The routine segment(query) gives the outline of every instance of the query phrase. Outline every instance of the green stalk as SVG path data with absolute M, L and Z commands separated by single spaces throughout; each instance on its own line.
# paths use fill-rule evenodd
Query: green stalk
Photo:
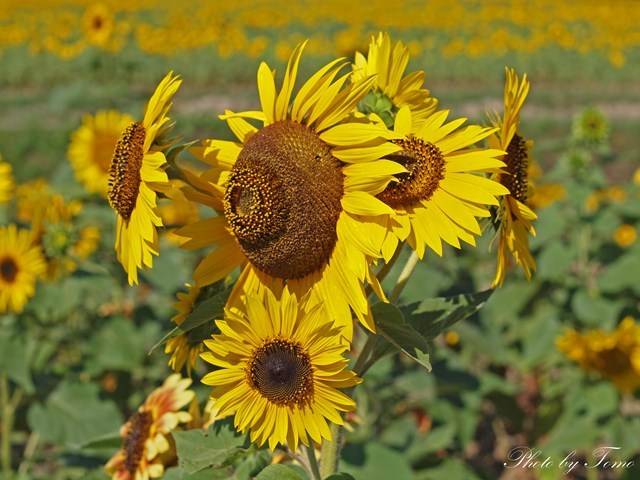
M 332 423 L 331 422 L 330 427 L 331 436 L 332 440 L 330 441 L 323 439 L 322 449 L 321 478 L 324 479 L 338 472 L 342 439 L 342 426 Z
M 309 442 L 312 444 L 310 446 L 306 446 L 307 454 L 309 462 L 309 466 L 314 480 L 322 480 L 322 478 L 319 467 L 316 457 L 315 452 L 315 448 L 313 442 Z
M 10 457 L 11 447 L 10 439 L 13 421 L 13 414 L 9 399 L 9 385 L 7 375 L 4 370 L 0 370 L 0 407 L 2 415 L 2 429 L 0 437 L 0 463 L 3 476 L 9 477 L 11 470 L 11 461 Z
M 389 297 L 390 303 L 394 303 L 399 297 L 420 259 L 413 250 L 408 260 L 400 274 L 396 283 Z

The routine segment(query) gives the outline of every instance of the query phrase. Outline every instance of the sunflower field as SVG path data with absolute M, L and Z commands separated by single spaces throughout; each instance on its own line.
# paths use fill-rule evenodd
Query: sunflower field
M 634 1 L 468 0 L 238 1 L 0 0 L 0 479 L 231 480 L 631 480 L 640 478 L 640 89 L 640 4 Z

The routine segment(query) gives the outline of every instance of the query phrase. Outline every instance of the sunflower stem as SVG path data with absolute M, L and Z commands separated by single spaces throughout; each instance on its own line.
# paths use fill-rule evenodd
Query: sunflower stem
M 5 371 L 0 368 L 0 403 L 2 426 L 2 430 L 0 433 L 0 458 L 1 470 L 4 476 L 9 477 L 11 470 L 11 465 L 10 454 L 11 448 L 10 439 L 13 422 L 13 413 L 9 398 L 9 385 L 7 375 Z
M 412 251 L 411 255 L 407 261 L 397 280 L 396 284 L 393 289 L 389 297 L 390 303 L 394 303 L 399 297 L 415 268 L 419 262 L 419 258 L 415 251 Z
M 334 423 L 330 423 L 331 441 L 323 439 L 322 451 L 321 474 L 321 479 L 324 479 L 338 472 L 340 457 L 340 452 L 342 441 L 342 427 Z
M 18 476 L 24 476 L 27 474 L 37 447 L 40 437 L 37 432 L 32 432 L 29 437 L 26 444 L 23 455 L 23 459 L 19 466 L 18 471 Z
M 362 348 L 354 366 L 353 371 L 359 376 L 361 376 L 363 367 L 367 362 L 376 340 L 376 336 L 373 334 L 369 334 L 365 343 Z
M 307 454 L 309 462 L 309 466 L 314 480 L 322 480 L 322 478 L 317 460 L 315 453 L 315 447 L 312 441 L 310 446 L 306 446 Z

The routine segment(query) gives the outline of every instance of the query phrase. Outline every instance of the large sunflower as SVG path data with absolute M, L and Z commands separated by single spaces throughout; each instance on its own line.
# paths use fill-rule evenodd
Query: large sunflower
M 383 216 L 377 223 L 385 227 L 386 235 L 382 252 L 385 259 L 390 260 L 397 248 L 399 242 L 407 240 L 420 258 L 424 256 L 425 246 L 429 247 L 439 255 L 443 253 L 442 240 L 460 249 L 460 239 L 475 246 L 475 235 L 480 235 L 481 231 L 476 218 L 491 216 L 485 205 L 498 205 L 496 196 L 508 193 L 507 189 L 498 183 L 472 172 L 494 171 L 505 165 L 497 157 L 505 152 L 498 150 L 475 148 L 467 148 L 491 134 L 494 130 L 473 125 L 460 129 L 465 119 L 458 119 L 445 124 L 449 111 L 439 111 L 431 116 L 418 127 L 413 124 L 409 108 L 403 106 L 396 115 L 394 131 L 402 137 L 394 141 L 402 150 L 388 157 L 406 166 L 408 173 L 397 175 L 398 181 L 388 186 L 376 196 L 394 210 L 391 214 Z
M 6 227 L 0 227 L 0 313 L 11 311 L 21 313 L 29 298 L 35 293 L 35 285 L 38 276 L 45 272 L 46 266 L 40 247 L 33 245 L 33 236 L 31 232 L 24 230 L 18 230 L 13 223 Z
M 422 88 L 425 75 L 423 71 L 413 72 L 403 77 L 404 72 L 409 62 L 409 49 L 399 41 L 393 47 L 388 33 L 379 33 L 377 37 L 372 37 L 367 57 L 356 51 L 353 68 L 352 81 L 359 81 L 372 75 L 376 75 L 374 85 L 360 106 L 360 110 L 366 113 L 376 112 L 390 127 L 393 123 L 393 119 L 401 107 L 405 106 L 410 107 L 416 126 L 420 124 L 437 109 L 438 101 L 430 96 L 429 90 Z
M 340 60 L 333 61 L 318 71 L 301 87 L 290 106 L 290 100 L 304 43 L 296 48 L 290 60 L 280 94 L 276 93 L 274 74 L 264 62 L 257 72 L 262 111 L 223 115 L 240 142 L 210 140 L 193 152 L 215 167 L 190 180 L 196 188 L 187 189 L 188 197 L 215 208 L 220 215 L 184 227 L 176 233 L 191 239 L 184 248 L 219 246 L 201 262 L 193 275 L 198 285 L 205 286 L 223 278 L 240 265 L 248 264 L 235 288 L 237 293 L 243 284 L 250 284 L 255 289 L 287 283 L 291 291 L 301 297 L 309 290 L 315 299 L 326 303 L 330 316 L 346 327 L 343 334 L 350 340 L 352 332 L 351 309 L 370 330 L 374 327 L 363 285 L 369 269 L 365 252 L 344 238 L 348 236 L 369 237 L 370 224 L 357 220 L 356 215 L 375 215 L 392 212 L 390 208 L 372 195 L 387 186 L 392 174 L 406 170 L 400 164 L 387 160 L 377 160 L 400 149 L 387 139 L 397 137 L 380 122 L 374 123 L 363 117 L 356 118 L 350 114 L 358 102 L 372 87 L 374 78 L 366 78 L 341 89 L 348 75 L 335 79 L 341 67 Z M 243 118 L 261 120 L 264 126 L 258 129 Z M 372 245 L 370 255 L 380 251 L 380 245 Z
M 504 96 L 505 109 L 503 119 L 497 118 L 493 120 L 494 125 L 500 129 L 488 139 L 489 146 L 508 152 L 502 158 L 506 165 L 505 171 L 493 177 L 509 190 L 509 194 L 502 198 L 496 216 L 499 231 L 497 272 L 493 282 L 493 286 L 502 285 L 506 274 L 507 265 L 510 255 L 523 269 L 528 280 L 536 267 L 535 262 L 529 250 L 529 234 L 536 236 L 532 222 L 538 217 L 527 204 L 530 193 L 528 177 L 529 165 L 529 152 L 532 142 L 527 141 L 518 133 L 519 113 L 529 91 L 530 86 L 525 73 L 521 82 L 513 69 L 507 69 Z
M 175 461 L 175 456 L 165 455 L 172 448 L 167 437 L 179 424 L 191 421 L 191 415 L 182 409 L 191 402 L 194 397 L 194 392 L 187 389 L 191 383 L 191 379 L 183 379 L 177 374 L 173 374 L 166 379 L 163 385 L 153 391 L 139 408 L 120 429 L 120 434 L 124 445 L 106 464 L 105 469 L 113 480 L 138 480 L 162 477 L 167 461 L 167 457 L 172 457 Z
M 162 166 L 167 162 L 163 152 L 168 146 L 166 136 L 170 127 L 168 113 L 171 106 L 170 100 L 181 84 L 181 80 L 170 72 L 161 82 L 152 96 L 146 109 L 143 121 L 132 123 L 125 128 L 117 142 L 109 170 L 109 184 L 108 199 L 111 206 L 118 214 L 115 246 L 118 259 L 128 274 L 129 284 L 138 283 L 137 269 L 152 267 L 152 255 L 159 255 L 157 227 L 162 225 L 162 220 L 155 211 L 157 203 L 156 192 L 169 186 L 168 177 Z
M 12 174 L 12 169 L 10 164 L 3 161 L 0 155 L 0 204 L 7 203 L 12 197 L 15 185 L 14 180 Z
M 108 189 L 109 171 L 115 146 L 121 134 L 134 120 L 130 115 L 113 110 L 98 111 L 95 115 L 87 115 L 83 117 L 82 124 L 72 135 L 67 154 L 75 173 L 76 177 L 85 187 L 90 192 L 99 194 L 106 198 Z
M 278 298 L 267 289 L 262 299 L 258 294 L 250 293 L 234 308 L 226 310 L 226 320 L 216 322 L 222 333 L 204 342 L 209 351 L 202 354 L 202 359 L 220 368 L 201 379 L 205 384 L 214 386 L 211 396 L 220 415 L 235 413 L 234 425 L 241 431 L 251 430 L 251 441 L 261 445 L 268 441 L 270 449 L 286 442 L 294 452 L 300 442 L 309 446 L 309 437 L 317 443 L 332 438 L 326 420 L 343 425 L 340 412 L 355 410 L 355 401 L 336 389 L 353 387 L 361 381 L 354 373 L 346 369 L 348 362 L 342 355 L 348 346 L 340 341 L 341 331 L 329 321 L 323 305 L 299 301 L 285 287 Z

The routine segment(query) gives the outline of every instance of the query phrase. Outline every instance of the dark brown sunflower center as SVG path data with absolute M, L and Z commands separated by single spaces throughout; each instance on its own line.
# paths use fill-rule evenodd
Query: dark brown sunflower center
M 97 15 L 93 17 L 93 26 L 94 30 L 101 30 L 104 24 L 104 20 L 102 16 Z
M 528 153 L 526 143 L 523 137 L 516 133 L 513 137 L 507 148 L 507 154 L 504 160 L 506 164 L 506 174 L 502 174 L 500 178 L 502 183 L 509 191 L 511 195 L 519 201 L 523 203 L 527 200 L 528 195 L 528 183 L 527 179 L 528 167 Z
M 612 348 L 607 350 L 601 351 L 595 360 L 595 367 L 602 372 L 609 375 L 613 375 L 623 373 L 632 370 L 632 366 L 630 361 L 629 354 L 626 353 L 617 348 Z
M 445 160 L 443 154 L 437 146 L 418 138 L 401 139 L 393 142 L 402 147 L 403 151 L 384 157 L 397 162 L 406 168 L 409 172 L 396 175 L 398 182 L 392 182 L 377 197 L 392 208 L 404 208 L 416 206 L 420 200 L 429 200 L 439 186 L 439 182 L 444 179 L 445 171 Z
M 152 415 L 148 412 L 136 412 L 130 417 L 128 431 L 124 440 L 124 446 L 125 458 L 124 462 L 126 470 L 133 478 L 140 462 L 145 452 L 144 449 L 145 443 L 149 435 L 150 428 L 152 423 Z
M 121 135 L 117 142 L 109 170 L 109 180 L 108 199 L 110 204 L 124 220 L 128 220 L 135 206 L 141 181 L 141 170 L 144 153 L 145 129 L 142 123 L 131 123 Z
M 6 257 L 0 260 L 0 276 L 5 283 L 13 283 L 18 273 L 18 267 L 14 259 L 10 257 Z
M 247 372 L 248 381 L 252 388 L 256 389 L 261 395 L 272 403 L 279 406 L 304 405 L 308 404 L 312 401 L 314 392 L 313 369 L 309 355 L 299 343 L 277 338 L 267 342 L 253 353 Z
M 303 125 L 289 121 L 279 121 L 256 132 L 245 144 L 230 174 L 225 196 L 225 214 L 244 254 L 255 267 L 271 276 L 287 279 L 298 279 L 322 268 L 330 257 L 337 239 L 336 226 L 341 210 L 341 199 L 343 195 L 343 176 L 339 161 L 332 155 L 331 150 L 315 133 Z

